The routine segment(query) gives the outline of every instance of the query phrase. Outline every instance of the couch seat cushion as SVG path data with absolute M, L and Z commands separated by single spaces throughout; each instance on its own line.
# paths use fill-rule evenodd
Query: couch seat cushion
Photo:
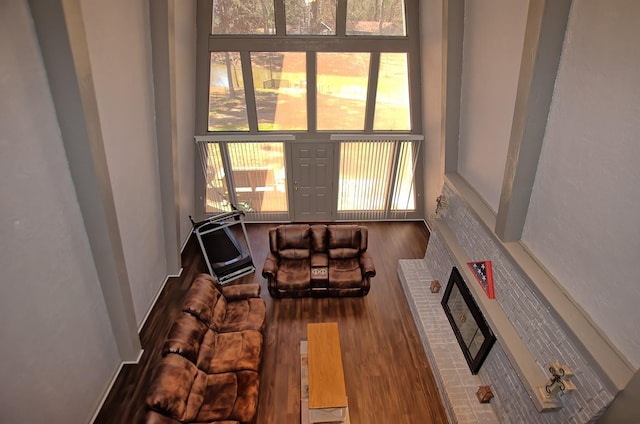
M 306 290 L 310 289 L 310 262 L 307 258 L 302 260 L 281 260 L 279 266 L 276 278 L 278 289 L 287 291 Z
M 251 298 L 227 302 L 222 297 L 217 303 L 225 302 L 224 315 L 218 313 L 211 328 L 220 332 L 232 332 L 250 330 L 263 331 L 266 318 L 266 306 L 263 298 Z
M 218 333 L 210 329 L 204 337 L 197 362 L 197 367 L 208 373 L 220 373 L 245 370 L 259 371 L 262 354 L 263 338 L 261 332 L 251 330 L 228 333 Z
M 345 288 L 357 288 L 361 287 L 362 279 L 362 274 L 358 258 L 351 258 L 349 259 L 329 260 L 329 287 L 338 289 Z
M 207 423 L 218 420 L 236 420 L 242 423 L 251 423 L 255 417 L 257 410 L 259 383 L 259 374 L 253 371 L 240 371 L 232 373 L 208 374 L 205 395 L 199 413 L 194 421 Z

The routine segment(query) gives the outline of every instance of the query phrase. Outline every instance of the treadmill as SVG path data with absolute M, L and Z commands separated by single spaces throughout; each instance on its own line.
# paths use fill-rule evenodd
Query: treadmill
M 196 222 L 189 216 L 194 228 L 193 230 L 197 238 L 206 262 L 210 275 L 217 278 L 219 283 L 223 285 L 256 271 L 252 258 L 252 254 L 243 220 L 244 212 L 235 209 L 212 216 L 200 222 Z M 241 226 L 245 248 L 238 240 L 232 231 L 233 227 Z

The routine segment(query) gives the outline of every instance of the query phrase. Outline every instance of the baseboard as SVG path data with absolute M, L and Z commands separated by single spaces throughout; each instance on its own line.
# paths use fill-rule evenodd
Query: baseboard
M 185 248 L 188 243 L 190 239 L 193 234 L 193 227 L 192 225 L 192 229 L 187 236 L 183 242 L 181 246 L 180 252 L 183 253 Z
M 146 322 L 157 301 L 165 287 L 167 282 L 171 278 L 175 278 L 180 277 L 183 271 L 183 268 L 180 268 L 178 275 L 167 275 L 159 288 L 152 301 L 143 319 L 138 327 L 138 333 L 139 335 Z
M 180 268 L 178 274 L 168 274 L 165 278 L 159 289 L 155 295 L 143 319 L 138 327 L 138 333 L 139 335 L 146 322 L 158 299 L 165 287 L 167 282 L 171 278 L 176 278 L 180 277 L 183 271 L 183 268 Z M 182 254 L 191 237 L 192 233 L 190 233 L 186 238 L 182 244 L 180 251 Z
M 94 412 L 94 413 L 89 422 L 94 423 L 98 416 L 120 373 L 122 369 L 125 365 L 132 364 L 138 364 L 144 352 L 144 349 L 140 349 L 138 356 L 134 361 L 123 361 L 119 364 L 111 378 L 109 383 L 105 390 L 101 399 Z

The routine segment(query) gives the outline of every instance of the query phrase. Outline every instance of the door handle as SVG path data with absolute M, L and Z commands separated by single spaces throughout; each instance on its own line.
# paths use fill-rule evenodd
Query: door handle
M 297 191 L 298 191 L 298 182 L 296 181 L 294 181 L 294 190 Z

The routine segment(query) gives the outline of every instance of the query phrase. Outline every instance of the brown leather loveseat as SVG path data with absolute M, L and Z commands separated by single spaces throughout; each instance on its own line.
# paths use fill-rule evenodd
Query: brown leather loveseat
M 337 296 L 364 296 L 370 291 L 370 279 L 375 276 L 375 269 L 371 255 L 367 250 L 368 242 L 368 229 L 364 226 L 345 224 L 333 224 L 329 225 L 319 224 L 285 224 L 269 230 L 269 242 L 270 250 L 265 261 L 262 274 L 267 280 L 270 294 L 274 297 Z
M 158 365 L 146 399 L 147 411 L 143 422 L 150 424 L 204 423 L 211 424 L 250 424 L 255 422 L 258 404 L 259 376 L 262 357 L 263 335 L 266 313 L 265 301 L 259 297 L 261 287 L 256 284 L 238 285 L 221 287 L 210 275 L 201 274 L 195 279 L 186 296 L 182 314 L 174 321 L 162 349 L 162 359 Z

